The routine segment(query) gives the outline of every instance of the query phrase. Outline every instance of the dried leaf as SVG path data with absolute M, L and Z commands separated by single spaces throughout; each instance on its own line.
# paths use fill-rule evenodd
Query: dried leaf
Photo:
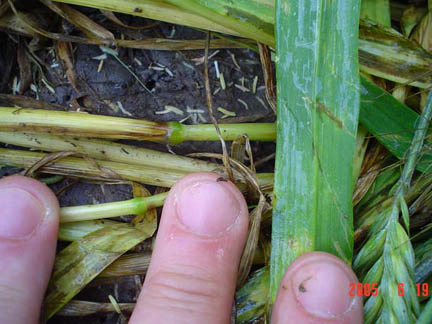
M 132 227 L 128 224 L 109 222 L 104 223 L 103 227 L 93 232 L 74 242 L 57 255 L 53 274 L 48 291 L 48 295 L 45 301 L 46 311 L 49 318 L 91 281 L 125 252 L 132 248 L 142 241 L 152 236 L 156 230 L 157 222 L 157 217 L 156 208 L 148 209 L 143 215 L 137 215 L 133 221 L 134 227 Z M 150 196 L 148 190 L 139 184 L 133 183 L 133 189 L 134 197 L 146 197 Z
M 231 158 L 238 161 L 239 162 L 244 164 L 245 157 L 246 151 L 246 140 L 247 136 L 246 135 L 242 135 L 238 137 L 232 142 L 231 149 Z
M 100 39 L 107 42 L 104 43 L 108 45 L 114 43 L 114 35 L 109 31 L 100 25 L 94 22 L 89 18 L 83 14 L 79 11 L 73 8 L 68 5 L 60 3 L 54 3 L 49 0 L 39 0 L 43 3 L 49 8 L 81 30 L 88 38 L 93 39 Z
M 147 252 L 143 253 L 129 253 L 122 256 L 106 268 L 97 278 L 106 278 L 124 276 L 140 275 L 144 275 L 149 267 L 151 256 L 151 252 Z
M 274 71 L 273 65 L 271 59 L 271 55 L 270 48 L 266 45 L 258 42 L 261 63 L 263 72 L 264 80 L 266 88 L 266 95 L 267 101 L 275 114 L 277 109 L 276 102 L 276 95 L 275 91 L 276 89 Z
M 207 34 L 206 43 L 204 65 L 205 63 L 204 72 L 204 78 L 206 94 L 207 105 L 209 113 L 210 118 L 214 126 L 222 147 L 223 156 L 222 160 L 224 165 L 225 171 L 230 181 L 234 181 L 234 179 L 230 164 L 225 141 L 222 136 L 220 130 L 218 123 L 215 117 L 214 118 L 214 113 L 211 88 L 209 76 L 209 46 L 211 42 L 210 39 L 210 33 L 208 30 Z
M 18 45 L 17 55 L 17 59 L 20 72 L 20 84 L 18 92 L 20 95 L 24 93 L 30 86 L 32 79 L 31 67 L 30 63 L 24 43 L 24 39 L 20 39 L 20 41 Z
M 69 42 L 61 41 L 57 41 L 56 44 L 56 49 L 58 57 L 64 62 L 66 70 L 66 75 L 69 81 L 74 89 L 77 93 L 78 94 L 80 94 L 80 91 L 77 85 L 77 79 L 74 71 L 74 67 L 72 49 L 72 44 Z
M 155 208 L 145 210 L 147 211 L 143 214 L 139 214 L 131 221 L 134 227 L 145 233 L 147 233 L 150 238 L 156 230 L 157 224 L 157 212 Z M 145 187 L 138 183 L 134 182 L 132 183 L 133 191 L 133 195 L 136 199 L 136 197 L 148 197 L 152 195 Z
M 88 220 L 84 221 L 74 222 L 61 223 L 59 227 L 58 235 L 58 239 L 64 241 L 71 241 L 69 242 L 75 241 L 89 234 L 107 226 L 112 225 L 118 223 L 118 222 L 106 219 L 100 220 Z
M 75 316 L 79 317 L 92 315 L 95 314 L 114 312 L 115 311 L 113 305 L 110 303 L 101 303 L 85 301 L 76 300 L 72 300 L 61 309 L 57 314 L 60 316 L 68 316 L 70 317 Z M 117 303 L 121 311 L 125 313 L 132 313 L 136 303 Z
M 56 256 L 53 275 L 50 281 L 46 298 L 44 304 L 44 309 L 47 318 L 50 318 L 68 302 L 92 280 L 110 264 L 123 254 L 150 236 L 147 234 L 127 224 L 115 224 L 96 231 L 72 243 Z
M 428 12 L 427 8 L 423 7 L 420 7 L 412 6 L 403 11 L 403 13 L 401 19 L 401 29 L 403 33 L 406 37 L 409 37 L 412 31 L 426 14 Z

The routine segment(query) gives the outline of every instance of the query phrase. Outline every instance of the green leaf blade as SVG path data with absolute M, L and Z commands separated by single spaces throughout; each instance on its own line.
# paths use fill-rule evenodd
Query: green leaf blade
M 359 90 L 357 48 L 359 9 L 359 1 L 293 1 L 277 0 L 276 17 L 278 102 L 277 148 L 272 236 L 272 250 L 270 266 L 270 297 L 274 300 L 282 276 L 289 264 L 298 256 L 306 252 L 316 250 L 333 253 L 347 262 L 351 261 L 353 244 L 352 231 L 352 174 L 359 105 Z

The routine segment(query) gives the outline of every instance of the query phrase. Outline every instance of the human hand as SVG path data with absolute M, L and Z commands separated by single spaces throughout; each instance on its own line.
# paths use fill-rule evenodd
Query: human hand
M 218 180 L 218 175 L 210 173 L 199 173 L 186 176 L 171 189 L 164 206 L 151 262 L 140 297 L 130 320 L 130 324 L 153 323 L 229 323 L 239 262 L 246 239 L 248 227 L 248 212 L 246 203 L 242 195 L 232 183 Z M 16 176 L 0 179 L 0 324 L 38 323 L 40 308 L 52 268 L 57 237 L 59 207 L 56 197 L 46 186 L 32 179 Z M 272 313 L 272 323 L 329 323 L 363 323 L 362 297 L 349 297 L 349 283 L 358 282 L 352 270 L 336 257 L 322 252 L 306 253 L 293 262 L 283 278 Z

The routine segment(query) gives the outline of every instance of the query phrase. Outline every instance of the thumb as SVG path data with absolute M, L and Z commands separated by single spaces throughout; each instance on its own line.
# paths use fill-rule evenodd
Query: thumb
M 333 255 L 322 252 L 311 252 L 303 255 L 295 260 L 290 266 L 282 279 L 272 313 L 272 323 L 276 324 L 289 323 L 297 323 L 310 324 L 314 323 L 331 324 L 363 324 L 363 309 L 361 297 L 350 297 L 350 284 L 359 282 L 354 273 L 345 263 Z
M 40 310 L 42 301 L 52 269 L 55 252 L 58 224 L 58 203 L 56 198 L 47 186 L 35 180 L 19 176 L 13 176 L 0 179 L 0 299 L 0 323 L 28 324 L 39 322 Z

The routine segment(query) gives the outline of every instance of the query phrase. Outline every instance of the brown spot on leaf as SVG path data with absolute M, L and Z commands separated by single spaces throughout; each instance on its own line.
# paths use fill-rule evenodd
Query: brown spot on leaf
M 335 122 L 338 127 L 342 129 L 343 128 L 343 124 L 342 121 L 337 118 L 333 113 L 326 105 L 322 103 L 317 101 L 316 103 L 315 101 L 315 107 L 321 112 L 328 116 L 331 120 Z

